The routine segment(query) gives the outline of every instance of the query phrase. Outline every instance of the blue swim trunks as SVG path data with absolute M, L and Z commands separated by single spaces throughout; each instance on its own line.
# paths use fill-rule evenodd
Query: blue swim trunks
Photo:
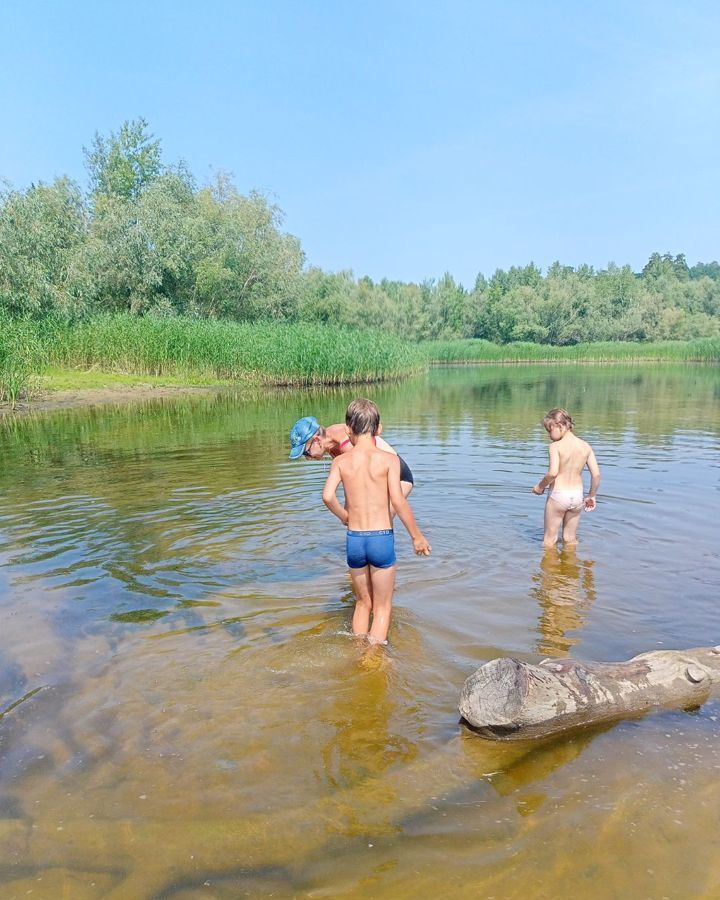
M 383 530 L 361 531 L 347 530 L 346 542 L 347 566 L 352 569 L 363 568 L 368 565 L 380 568 L 388 568 L 396 563 L 396 557 L 394 545 L 394 533 L 392 528 Z

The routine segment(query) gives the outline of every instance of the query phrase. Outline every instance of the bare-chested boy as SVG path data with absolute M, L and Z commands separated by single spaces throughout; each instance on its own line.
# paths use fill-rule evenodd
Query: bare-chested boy
M 553 484 L 552 490 L 546 502 L 544 521 L 544 546 L 551 547 L 556 545 L 560 528 L 562 525 L 564 544 L 575 544 L 577 540 L 577 530 L 583 509 L 590 511 L 596 508 L 596 496 L 600 482 L 600 471 L 592 447 L 573 433 L 574 423 L 569 413 L 560 407 L 549 411 L 542 422 L 551 440 L 549 451 L 549 464 L 547 474 L 532 488 L 533 494 L 542 495 L 548 485 Z M 583 498 L 582 472 L 586 465 L 591 475 L 590 492 Z
M 398 456 L 375 447 L 374 438 L 379 432 L 380 418 L 378 408 L 371 400 L 359 399 L 351 402 L 346 411 L 347 435 L 353 446 L 353 452 L 337 456 L 333 461 L 323 492 L 323 502 L 348 528 L 346 543 L 347 560 L 356 597 L 352 628 L 354 634 L 366 636 L 371 643 L 385 642 L 388 634 L 396 572 L 396 560 L 391 513 L 391 505 L 409 532 L 417 555 L 430 555 L 431 548 L 418 526 L 400 485 L 400 462 Z M 345 495 L 345 508 L 337 500 L 336 491 L 342 481 Z

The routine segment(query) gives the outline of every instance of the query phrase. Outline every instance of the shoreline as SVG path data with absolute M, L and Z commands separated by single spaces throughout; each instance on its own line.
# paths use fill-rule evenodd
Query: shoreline
M 17 402 L 14 409 L 9 402 L 0 402 L 0 420 L 14 416 L 24 416 L 38 412 L 50 412 L 67 409 L 102 406 L 113 404 L 129 404 L 151 400 L 173 398 L 186 395 L 208 395 L 228 389 L 229 385 L 155 385 L 144 383 L 70 389 L 44 390 Z
M 227 381 L 212 381 L 191 383 L 172 376 L 122 375 L 92 371 L 80 373 L 70 370 L 55 370 L 57 387 L 41 385 L 16 403 L 14 408 L 9 401 L 0 401 L 0 420 L 15 416 L 77 408 L 98 407 L 113 404 L 127 404 L 192 395 L 198 396 L 215 394 L 225 391 L 243 389 L 251 393 L 251 389 L 261 387 L 257 382 Z M 718 366 L 718 360 L 686 359 L 671 359 L 660 357 L 637 357 L 625 359 L 614 358 L 602 359 L 484 359 L 428 360 L 428 369 L 500 366 L 520 367 L 527 366 L 566 366 L 570 365 L 591 366 L 643 365 L 649 364 L 693 366 Z M 281 390 L 302 386 L 278 383 L 262 385 L 265 390 Z M 337 383 L 311 385 L 317 388 L 337 388 Z M 369 384 L 364 379 L 357 384 Z M 51 376 L 45 380 L 52 382 Z
M 615 357 L 601 358 L 563 358 L 554 359 L 550 358 L 496 359 L 477 359 L 429 360 L 430 368 L 451 367 L 485 366 L 492 365 L 505 366 L 558 365 L 562 366 L 569 365 L 640 365 L 645 364 L 678 365 L 701 365 L 718 366 L 720 360 L 699 358 L 677 359 L 666 357 L 646 357 L 641 356 L 624 358 Z

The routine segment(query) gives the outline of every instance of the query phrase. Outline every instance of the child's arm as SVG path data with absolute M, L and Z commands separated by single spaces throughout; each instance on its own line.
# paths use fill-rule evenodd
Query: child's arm
M 399 458 L 395 455 L 390 462 L 388 473 L 388 485 L 390 502 L 411 537 L 416 554 L 428 556 L 431 552 L 431 547 L 417 525 L 411 508 L 402 492 L 400 481 L 400 465 Z
M 596 509 L 596 496 L 600 483 L 600 470 L 593 451 L 591 450 L 586 464 L 591 474 L 591 484 L 589 493 L 584 502 L 585 510 L 590 511 Z
M 542 495 L 548 485 L 552 483 L 558 475 L 559 469 L 559 452 L 557 448 L 551 444 L 548 449 L 549 455 L 549 461 L 548 470 L 545 476 L 532 488 L 532 492 L 538 495 Z
M 349 517 L 347 511 L 340 503 L 337 498 L 336 493 L 338 487 L 341 481 L 341 475 L 338 457 L 333 462 L 323 490 L 322 497 L 323 501 L 330 511 L 339 518 L 344 525 L 347 526 Z

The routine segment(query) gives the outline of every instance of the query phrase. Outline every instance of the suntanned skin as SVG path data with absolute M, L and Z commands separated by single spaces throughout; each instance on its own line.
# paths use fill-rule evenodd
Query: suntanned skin
M 596 508 L 596 496 L 600 482 L 600 471 L 594 453 L 590 444 L 576 436 L 567 424 L 550 423 L 545 427 L 551 441 L 549 449 L 549 464 L 547 474 L 532 488 L 533 494 L 542 495 L 547 487 L 552 484 L 554 489 L 562 491 L 575 489 L 583 491 L 582 472 L 586 465 L 591 475 L 591 488 L 583 503 L 584 510 L 591 511 Z M 577 543 L 577 530 L 582 509 L 565 510 L 548 496 L 545 509 L 543 545 L 547 547 L 556 546 L 560 527 L 563 527 L 563 542 L 567 545 Z
M 344 424 L 339 423 L 326 427 L 324 436 L 317 434 L 306 443 L 305 452 L 315 459 L 321 458 L 326 452 L 334 458 L 353 449 L 352 443 L 343 445 L 349 439 L 347 428 Z M 381 437 L 382 431 L 381 424 L 375 439 L 377 448 L 394 454 L 397 452 Z
M 357 435 L 346 429 L 353 446 L 353 453 L 343 453 L 334 459 L 323 492 L 323 501 L 330 511 L 352 530 L 364 531 L 388 529 L 392 528 L 392 508 L 399 517 L 410 534 L 417 555 L 430 555 L 431 547 L 418 527 L 411 509 L 402 491 L 400 481 L 400 464 L 398 456 L 374 446 L 372 434 Z M 388 568 L 377 568 L 373 566 L 350 570 L 356 601 L 352 624 L 353 634 L 366 635 L 371 643 L 385 642 L 389 628 L 396 569 L 395 565 Z M 345 494 L 345 508 L 337 500 L 336 491 L 342 481 Z
M 334 458 L 352 451 L 353 447 L 352 442 L 345 443 L 348 439 L 348 431 L 346 425 L 338 423 L 327 427 L 324 435 L 316 434 L 305 445 L 305 454 L 313 459 L 320 459 L 327 453 Z M 397 455 L 393 447 L 380 436 L 382 432 L 381 424 L 375 439 L 377 448 L 392 454 Z M 403 496 L 408 497 L 413 488 L 413 484 L 402 480 L 401 485 Z

